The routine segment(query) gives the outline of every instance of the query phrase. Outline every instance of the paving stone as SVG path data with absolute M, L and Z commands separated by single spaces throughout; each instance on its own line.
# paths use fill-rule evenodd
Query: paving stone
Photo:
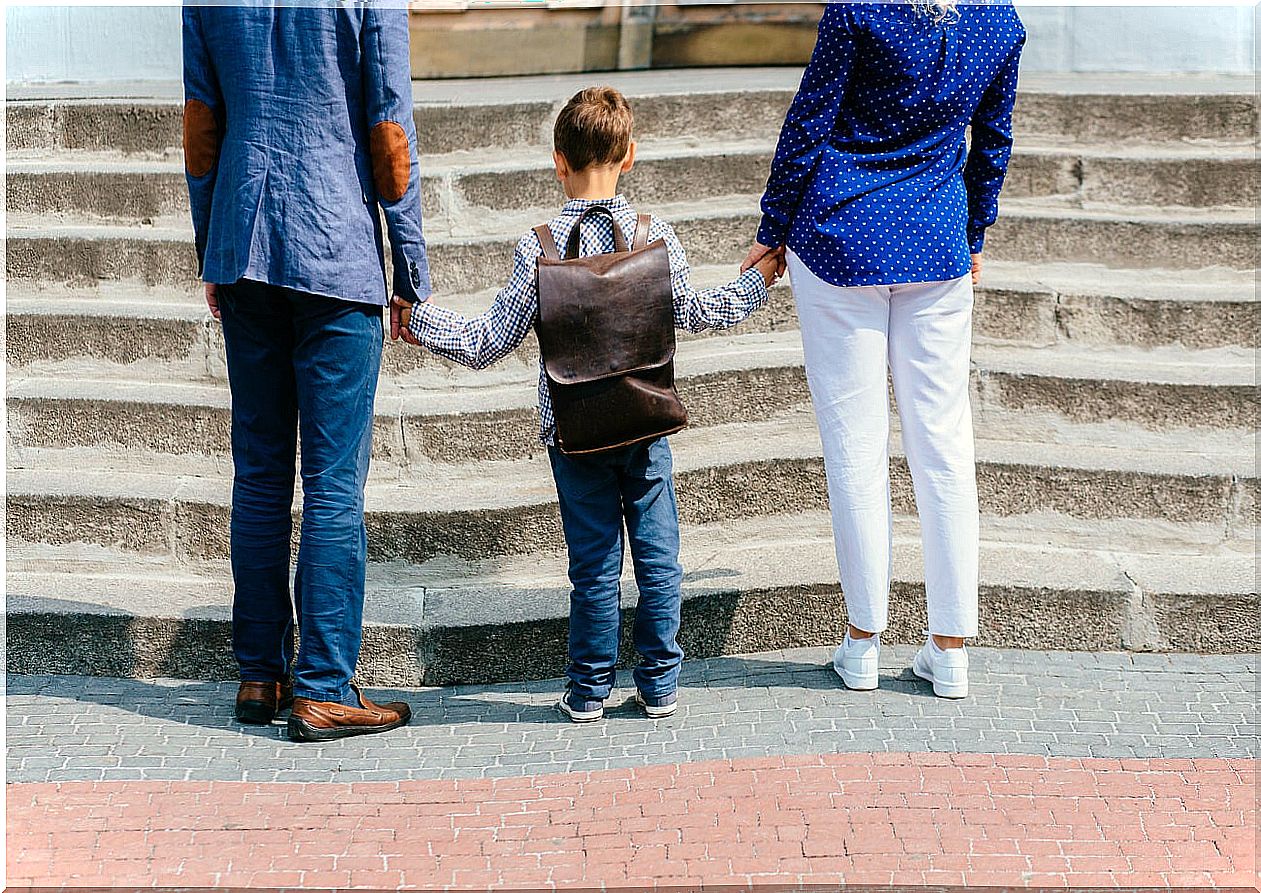
M 834 684 L 826 663 L 809 672 L 767 673 L 772 659 L 806 665 L 819 649 L 688 662 L 680 710 L 674 717 L 647 726 L 621 689 L 613 694 L 605 722 L 588 726 L 565 724 L 549 703 L 562 684 L 465 686 L 456 691 L 388 692 L 414 701 L 416 725 L 385 735 L 315 745 L 294 745 L 284 739 L 283 726 L 237 727 L 228 708 L 199 712 L 194 723 L 186 711 L 216 699 L 229 706 L 233 685 L 62 677 L 16 678 L 8 693 L 10 779 L 14 781 L 172 777 L 294 781 L 497 776 L 593 770 L 673 761 L 816 751 L 860 752 L 899 750 L 1032 753 L 1068 757 L 1138 756 L 1161 750 L 1172 756 L 1256 754 L 1250 674 L 1220 675 L 1222 666 L 1252 666 L 1250 661 L 1222 661 L 1217 656 L 1169 655 L 1165 661 L 1181 684 L 1177 705 L 1166 706 L 1145 684 L 1151 672 L 1130 660 L 1104 660 L 1090 653 L 1036 653 L 975 648 L 970 699 L 959 702 L 937 700 L 919 681 L 898 678 L 872 693 L 851 692 Z M 902 667 L 915 654 L 913 646 L 885 646 L 884 658 Z M 1063 672 L 1056 678 L 1043 671 L 1053 666 Z M 1014 665 L 1026 666 L 1028 673 L 1010 673 Z

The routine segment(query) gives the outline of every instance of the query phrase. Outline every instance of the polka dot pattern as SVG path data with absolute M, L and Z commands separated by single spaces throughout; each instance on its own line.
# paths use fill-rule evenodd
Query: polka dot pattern
M 1010 2 L 963 1 L 957 15 L 939 24 L 907 2 L 829 4 L 821 20 L 816 45 L 782 129 L 763 200 L 758 242 L 774 247 L 787 243 L 813 273 L 835 286 L 857 286 L 948 280 L 969 272 L 970 254 L 982 251 L 985 229 L 997 219 L 999 193 L 1011 153 L 1011 122 L 1024 29 Z M 971 124 L 971 150 L 964 136 Z

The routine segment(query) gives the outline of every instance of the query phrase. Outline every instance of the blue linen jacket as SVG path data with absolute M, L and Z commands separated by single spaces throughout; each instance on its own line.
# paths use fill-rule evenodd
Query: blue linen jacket
M 998 217 L 998 200 L 1012 148 L 1012 116 L 1025 30 L 1010 0 L 961 0 L 956 14 L 939 23 L 907 2 L 830 2 L 820 21 L 816 46 L 784 123 L 764 195 L 758 241 L 774 248 L 786 243 L 818 277 L 840 287 L 946 280 L 967 274 L 971 255 L 983 251 L 985 231 Z M 970 126 L 971 146 L 964 141 Z
M 393 263 L 393 293 L 412 302 L 429 296 L 431 289 L 421 211 L 421 191 L 412 98 L 407 10 L 359 4 L 314 7 L 257 5 L 186 6 L 183 11 L 185 161 L 200 276 L 209 283 L 232 283 L 244 277 L 300 291 L 378 305 L 388 304 L 380 207 L 387 225 Z

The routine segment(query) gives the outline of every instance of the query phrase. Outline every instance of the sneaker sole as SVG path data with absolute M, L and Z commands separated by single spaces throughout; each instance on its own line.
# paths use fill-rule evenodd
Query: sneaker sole
M 371 726 L 350 726 L 327 728 L 317 728 L 301 720 L 290 717 L 287 726 L 287 734 L 290 740 L 306 742 L 321 742 L 362 735 L 380 733 L 399 728 L 408 724 L 410 717 L 404 717 L 392 722 Z
M 678 706 L 677 702 L 665 707 L 655 707 L 647 705 L 638 695 L 635 701 L 642 710 L 647 718 L 654 719 L 666 718 L 676 713 Z
M 857 677 L 841 669 L 834 664 L 833 669 L 837 676 L 840 678 L 847 689 L 857 691 L 869 691 L 878 689 L 879 685 L 879 679 L 878 674 L 874 677 Z
M 913 664 L 912 671 L 919 678 L 932 684 L 934 695 L 946 699 L 962 699 L 968 696 L 968 683 L 945 683 L 935 680 L 931 673 L 922 672 L 918 666 Z
M 562 701 L 555 705 L 557 711 L 575 723 L 589 723 L 598 721 L 603 718 L 604 712 L 603 708 L 597 711 L 585 712 L 574 711 Z

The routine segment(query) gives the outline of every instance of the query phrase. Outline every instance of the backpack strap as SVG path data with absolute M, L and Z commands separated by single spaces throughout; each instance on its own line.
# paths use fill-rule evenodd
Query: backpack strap
M 542 224 L 534 228 L 534 231 L 539 240 L 544 256 L 550 260 L 561 260 L 559 251 L 553 236 L 548 225 Z
M 651 214 L 639 214 L 633 239 L 633 246 L 632 250 L 641 250 L 647 246 L 651 222 Z

